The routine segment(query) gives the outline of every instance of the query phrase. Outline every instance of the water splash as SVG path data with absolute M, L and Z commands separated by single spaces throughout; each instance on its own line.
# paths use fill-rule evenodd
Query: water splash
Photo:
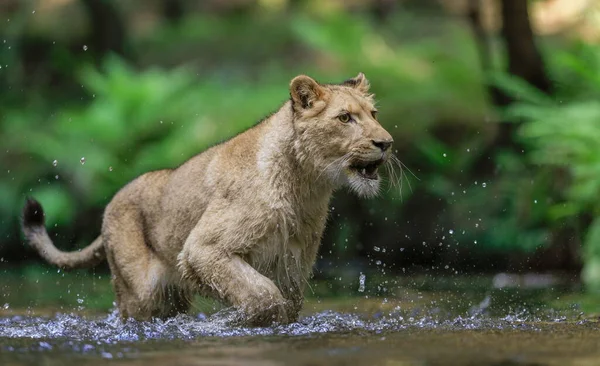
M 19 356 L 34 353 L 58 352 L 71 357 L 75 354 L 90 355 L 107 359 L 130 357 L 160 345 L 175 345 L 183 343 L 194 343 L 214 338 L 234 340 L 243 336 L 245 342 L 251 337 L 275 337 L 283 339 L 287 337 L 316 337 L 320 339 L 324 335 L 364 336 L 389 337 L 403 333 L 425 332 L 429 330 L 456 331 L 484 330 L 503 331 L 519 330 L 538 331 L 549 320 L 564 322 L 566 318 L 553 312 L 542 316 L 521 310 L 502 317 L 493 317 L 483 312 L 465 312 L 461 317 L 437 307 L 405 310 L 398 306 L 390 311 L 381 311 L 370 315 L 325 311 L 301 318 L 297 323 L 260 328 L 249 328 L 235 325 L 238 313 L 228 308 L 210 316 L 200 314 L 196 316 L 182 315 L 166 320 L 156 320 L 145 322 L 130 320 L 122 323 L 116 310 L 105 316 L 84 316 L 77 314 L 59 314 L 47 317 L 18 315 L 0 318 L 0 354 Z M 483 308 L 488 305 L 487 296 L 478 307 Z
M 363 292 L 365 291 L 365 287 L 366 275 L 361 272 L 359 278 L 359 286 L 358 290 L 359 292 Z
M 123 342 L 136 342 L 155 339 L 194 339 L 200 337 L 265 336 L 274 335 L 302 336 L 327 333 L 344 333 L 360 331 L 370 333 L 393 332 L 413 327 L 424 328 L 469 329 L 499 329 L 514 327 L 534 327 L 532 322 L 539 321 L 523 314 L 514 314 L 499 318 L 490 318 L 477 314 L 469 316 L 444 319 L 431 312 L 419 318 L 398 310 L 387 313 L 378 313 L 368 317 L 357 314 L 341 313 L 333 311 L 326 311 L 302 318 L 298 323 L 261 328 L 252 328 L 235 326 L 231 311 L 225 310 L 208 317 L 202 314 L 195 317 L 188 315 L 182 315 L 166 320 L 156 320 L 145 322 L 130 320 L 122 322 L 115 311 L 102 318 L 86 317 L 73 314 L 58 314 L 52 317 L 15 316 L 0 318 L 0 338 L 18 339 L 25 338 L 45 340 L 52 339 L 68 339 L 73 341 L 106 343 Z

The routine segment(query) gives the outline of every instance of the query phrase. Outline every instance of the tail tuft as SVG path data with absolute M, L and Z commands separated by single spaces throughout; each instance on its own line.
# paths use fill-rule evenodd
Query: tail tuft
M 24 236 L 29 245 L 37 251 L 39 255 L 49 263 L 59 267 L 65 270 L 69 270 L 79 268 L 88 268 L 96 265 L 105 259 L 106 255 L 102 238 L 101 236 L 95 239 L 93 243 L 86 247 L 80 250 L 72 252 L 63 252 L 55 247 L 46 230 L 45 225 L 45 215 L 41 204 L 33 198 L 28 197 L 22 212 L 22 227 Z
M 22 214 L 23 222 L 23 226 L 25 227 L 44 226 L 45 222 L 45 215 L 42 207 L 40 203 L 31 197 L 27 197 L 25 205 L 23 209 L 23 216 Z

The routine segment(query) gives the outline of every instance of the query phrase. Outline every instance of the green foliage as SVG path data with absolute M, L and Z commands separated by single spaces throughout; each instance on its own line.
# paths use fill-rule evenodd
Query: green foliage
M 545 184 L 534 184 L 539 181 L 545 182 L 549 179 L 548 174 L 541 170 L 531 171 L 520 157 L 508 152 L 501 152 L 494 157 L 497 173 L 494 177 L 487 176 L 482 180 L 473 175 L 474 169 L 471 161 L 450 163 L 454 166 L 460 166 L 459 173 L 448 174 L 432 173 L 426 180 L 429 190 L 447 203 L 448 209 L 441 213 L 438 219 L 440 226 L 452 228 L 454 232 L 462 234 L 454 236 L 462 247 L 474 247 L 487 252 L 523 252 L 530 253 L 547 245 L 550 237 L 550 228 L 545 224 L 548 210 L 552 201 L 548 201 L 549 189 Z M 449 148 L 447 156 L 461 156 L 457 148 Z
M 521 100 L 506 112 L 514 120 L 525 121 L 519 131 L 519 137 L 528 147 L 528 157 L 532 163 L 553 169 L 558 176 L 567 174 L 566 187 L 563 197 L 549 209 L 549 219 L 553 221 L 562 220 L 583 215 L 589 215 L 596 218 L 588 230 L 584 240 L 584 264 L 583 278 L 589 288 L 600 290 L 600 116 L 600 70 L 600 52 L 590 46 L 567 52 L 561 52 L 551 59 L 551 69 L 562 79 L 557 82 L 558 90 L 553 101 L 519 81 L 502 78 L 497 79 L 499 85 L 516 96 L 522 96 Z M 582 54 L 586 57 L 577 58 L 576 54 Z
M 585 260 L 585 265 L 582 272 L 582 278 L 588 288 L 595 292 L 600 293 L 600 214 L 592 223 L 589 228 L 585 240 L 584 256 Z
M 489 75 L 489 82 L 499 88 L 506 92 L 522 103 L 537 105 L 550 105 L 554 102 L 547 94 L 536 88 L 517 76 L 502 72 L 494 72 Z

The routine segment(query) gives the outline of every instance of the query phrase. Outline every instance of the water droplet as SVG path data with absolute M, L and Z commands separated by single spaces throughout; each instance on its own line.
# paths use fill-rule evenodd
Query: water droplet
M 55 179 L 58 180 L 59 179 L 59 175 L 55 175 Z
M 449 265 L 445 265 L 444 269 L 445 267 L 445 269 L 449 269 Z
M 360 292 L 364 292 L 365 291 L 365 287 L 366 275 L 365 275 L 361 272 L 359 276 L 359 287 L 358 291 Z
M 110 167 L 108 168 L 111 173 L 113 171 L 113 167 L 112 166 L 108 166 Z
M 534 200 L 534 204 L 537 204 L 538 201 L 536 200 Z
M 84 300 L 80 298 L 78 298 L 77 301 L 79 304 L 83 304 Z
M 3 309 L 5 310 L 9 309 L 9 305 L 10 304 L 6 303 L 3 305 Z
M 380 250 L 380 248 L 376 246 L 374 246 L 373 249 L 377 252 L 381 251 Z
M 450 233 L 452 235 L 454 232 L 451 228 L 449 231 L 449 235 Z
M 447 157 L 447 154 L 445 153 L 443 153 L 443 157 Z
M 58 164 L 58 161 L 56 160 L 55 159 L 52 163 L 54 167 L 55 165 L 55 168 Z
M 83 45 L 83 50 L 86 51 L 87 51 L 88 47 L 87 45 Z
M 486 187 L 486 183 L 484 183 L 486 182 L 482 183 L 482 187 L 485 188 Z
M 80 162 L 83 166 L 84 165 L 86 161 L 85 157 L 81 157 Z

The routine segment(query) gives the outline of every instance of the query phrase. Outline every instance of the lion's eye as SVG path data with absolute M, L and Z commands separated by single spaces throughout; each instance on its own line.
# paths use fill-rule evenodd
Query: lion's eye
M 378 111 L 375 111 L 375 110 L 371 112 L 373 118 L 376 119 L 377 119 Z
M 340 115 L 338 118 L 341 122 L 346 123 L 348 123 L 351 119 L 351 117 L 349 113 L 347 113 Z

